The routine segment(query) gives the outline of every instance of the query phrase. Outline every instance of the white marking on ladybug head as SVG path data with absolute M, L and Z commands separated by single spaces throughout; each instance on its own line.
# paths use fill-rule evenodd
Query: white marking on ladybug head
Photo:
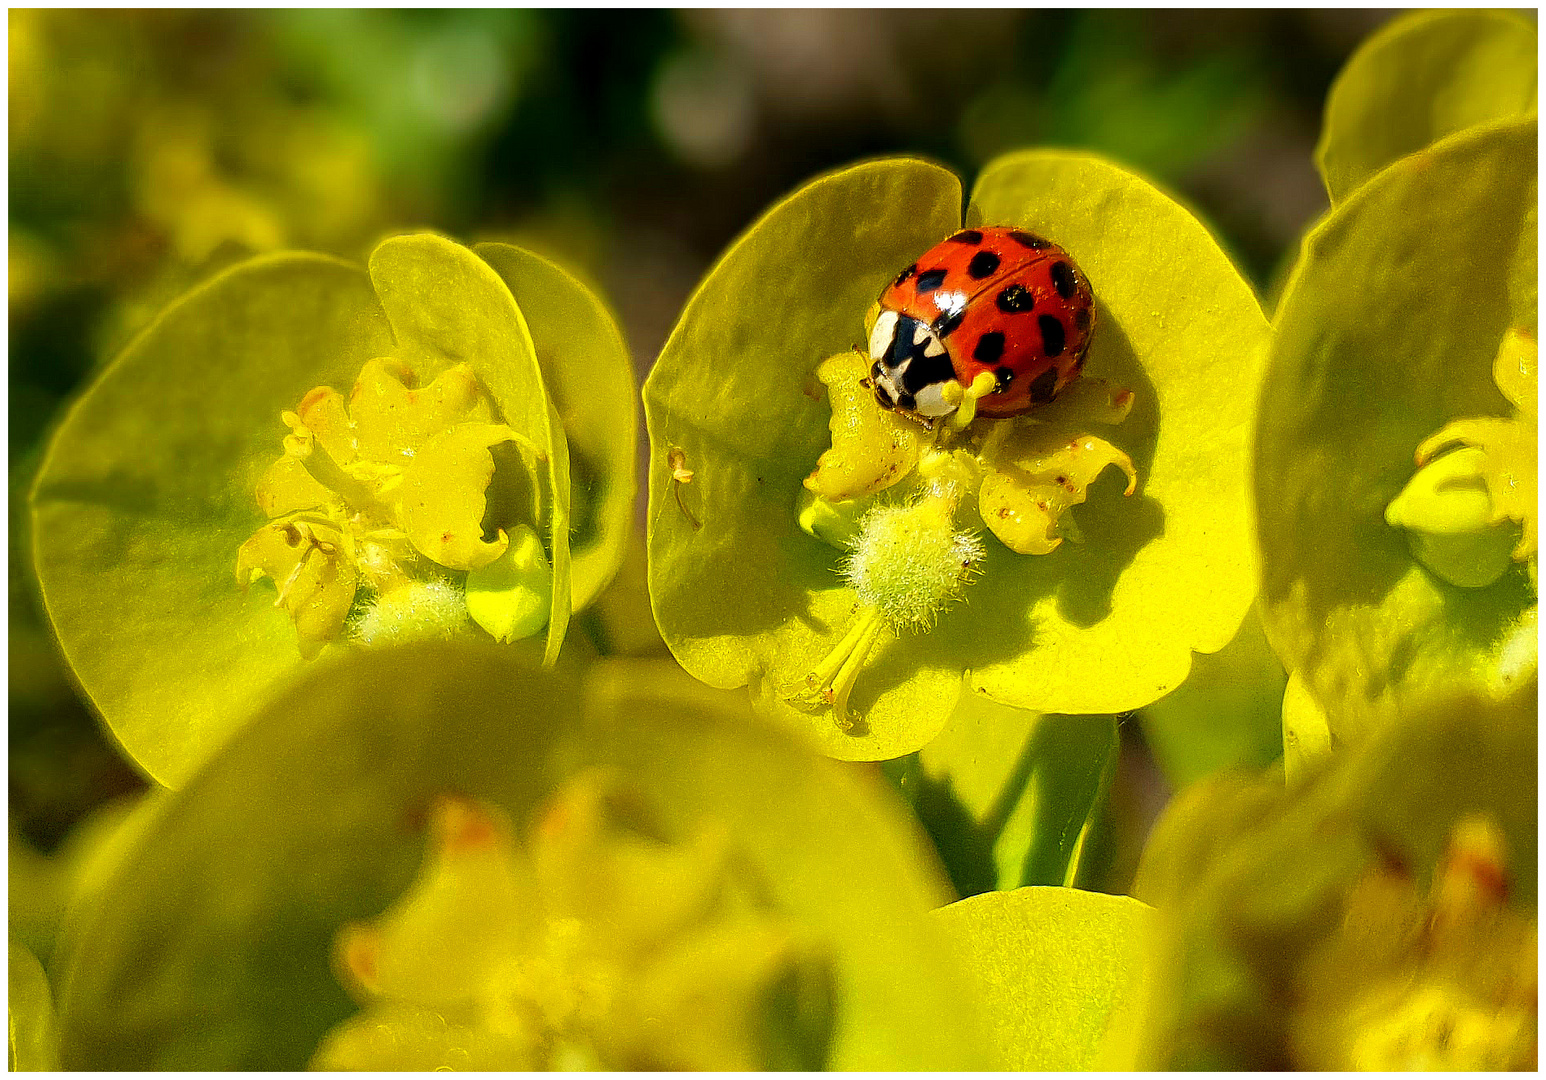
M 889 354 L 892 348 L 898 319 L 898 312 L 886 310 L 880 313 L 872 329 L 869 344 L 869 355 L 872 360 L 881 360 Z
M 936 382 L 927 385 L 915 395 L 915 406 L 913 411 L 920 415 L 933 418 L 945 416 L 955 412 L 958 406 L 947 402 L 942 391 L 948 383 Z

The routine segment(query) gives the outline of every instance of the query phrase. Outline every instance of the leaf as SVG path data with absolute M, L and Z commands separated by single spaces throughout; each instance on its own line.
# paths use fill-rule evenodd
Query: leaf
M 572 465 L 572 590 L 574 611 L 587 607 L 619 570 L 633 523 L 637 465 L 638 399 L 629 353 L 616 320 L 596 292 L 558 266 L 529 251 L 503 243 L 483 243 L 473 248 L 501 277 L 527 320 L 548 391 L 562 420 Z
M 1084 543 L 1065 543 L 1049 556 L 993 558 L 974 592 L 975 620 L 999 627 L 997 649 L 970 665 L 973 689 L 1019 707 L 1049 712 L 1114 713 L 1142 707 L 1183 683 L 1194 652 L 1215 653 L 1233 637 L 1257 587 L 1245 458 L 1268 327 L 1248 286 L 1207 231 L 1186 209 L 1141 179 L 1087 154 L 1033 150 L 1007 156 L 988 166 L 974 189 L 968 224 L 1013 222 L 1059 243 L 1079 262 L 1096 292 L 1097 318 L 1085 374 L 1134 391 L 1133 412 L 1107 436 L 1135 463 L 1140 493 L 1126 501 L 1116 471 L 1093 486 L 1088 503 L 1073 510 Z
M 1098 1052 L 1113 1014 L 1140 991 L 1140 957 L 1152 914 L 1148 906 L 1129 897 L 1047 886 L 983 894 L 940 908 L 934 916 L 949 930 L 977 982 L 993 1042 L 1004 1069 L 1020 1071 L 1087 1070 L 1096 1067 Z
M 1184 685 L 1140 711 L 1139 718 L 1145 738 L 1171 787 L 1176 791 L 1224 767 L 1239 766 L 1262 768 L 1284 755 L 1283 714 L 1287 676 L 1267 640 L 1255 607 L 1248 612 L 1235 638 L 1219 652 L 1195 656 L 1192 670 Z
M 46 976 L 37 958 L 12 936 L 9 944 L 8 961 L 8 1070 L 13 1072 L 26 1071 L 57 1071 L 59 1067 L 59 1050 L 53 1001 Z
M 309 388 L 321 384 L 350 385 L 366 360 L 392 352 L 391 332 L 366 277 L 359 269 L 323 256 L 287 254 L 259 258 L 226 271 L 172 305 L 111 364 L 62 420 L 42 464 L 32 493 L 35 563 L 44 601 L 65 656 L 82 688 L 132 759 L 157 781 L 176 786 L 237 727 L 250 703 L 303 664 L 288 616 L 258 589 L 244 597 L 231 578 L 237 551 L 263 520 L 253 498 L 258 479 L 274 461 L 284 429 L 278 418 Z
M 1414 455 L 1425 439 L 1459 417 L 1507 416 L 1510 406 L 1493 382 L 1492 364 L 1507 330 L 1534 334 L 1537 320 L 1536 122 L 1531 118 L 1458 133 L 1381 171 L 1338 206 L 1309 236 L 1278 310 L 1257 435 L 1255 483 L 1263 564 L 1263 622 L 1275 650 L 1327 712 L 1333 738 L 1345 742 L 1399 716 L 1403 701 L 1466 688 L 1485 690 L 1501 664 L 1500 643 L 1535 597 L 1525 574 L 1516 569 L 1484 588 L 1462 590 L 1436 577 L 1413 558 L 1405 531 L 1387 525 L 1384 512 L 1417 470 Z
M 876 779 L 832 763 L 696 685 L 686 698 L 636 665 L 603 670 L 584 695 L 568 665 L 542 672 L 530 647 L 422 645 L 368 650 L 321 662 L 269 704 L 182 789 L 169 795 L 136 856 L 122 864 L 81 933 L 60 993 L 67 1066 L 81 1068 L 295 1069 L 305 1064 L 327 1032 L 356 1011 L 328 965 L 335 934 L 342 925 L 374 919 L 403 893 L 421 859 L 428 807 L 445 793 L 494 804 L 522 828 L 565 779 L 593 766 L 620 777 L 647 802 L 669 835 L 691 835 L 698 824 L 717 821 L 779 911 L 806 929 L 830 956 L 839 992 L 831 1069 L 981 1069 L 989 1063 L 969 1013 L 962 978 L 927 912 L 949 898 L 920 834 Z
M 505 423 L 534 446 L 543 458 L 536 467 L 544 482 L 545 524 L 554 582 L 547 632 L 546 663 L 553 664 L 566 633 L 570 612 L 570 492 L 568 451 L 562 425 L 556 420 L 525 317 L 497 273 L 467 249 L 433 234 L 417 234 L 386 239 L 371 255 L 369 270 L 399 344 L 395 355 L 427 378 L 459 362 L 470 362 L 493 399 Z
M 919 670 L 913 661 L 877 667 L 883 689 L 868 705 L 870 735 L 844 735 L 827 715 L 816 719 L 776 703 L 778 686 L 800 678 L 846 632 L 853 594 L 837 585 L 834 550 L 800 531 L 796 513 L 803 482 L 827 445 L 829 413 L 814 373 L 819 363 L 863 339 L 865 310 L 899 269 L 959 224 L 960 186 L 950 173 L 917 159 L 891 159 L 862 164 L 821 177 L 774 206 L 729 248 L 693 294 L 644 386 L 645 412 L 651 440 L 649 543 L 651 596 L 662 635 L 686 670 L 714 687 L 754 685 L 788 723 L 813 733 L 826 752 L 840 758 L 877 760 L 916 750 L 939 730 L 959 689 L 959 671 Z M 672 449 L 694 477 L 680 493 L 703 527 L 697 529 L 676 501 Z
M 1338 204 L 1380 169 L 1451 134 L 1472 126 L 1520 117 L 1537 112 L 1537 33 L 1534 26 L 1511 12 L 1477 11 L 1414 12 L 1392 20 L 1364 42 L 1340 72 L 1329 93 L 1316 160 L 1333 204 Z
M 1008 706 L 976 694 L 962 694 L 942 732 L 918 753 L 918 775 L 902 781 L 904 792 L 912 787 L 914 808 L 935 841 L 959 891 L 966 895 L 985 891 L 1070 883 L 1076 873 L 1087 822 L 1098 812 L 1114 765 L 1118 739 L 1111 717 L 1044 715 Z

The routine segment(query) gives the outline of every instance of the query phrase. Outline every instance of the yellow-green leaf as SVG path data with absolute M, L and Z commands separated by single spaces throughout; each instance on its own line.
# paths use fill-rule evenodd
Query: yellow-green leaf
M 1509 630 L 1536 600 L 1524 570 L 1509 571 L 1484 588 L 1460 589 L 1414 559 L 1405 530 L 1386 524 L 1386 509 L 1417 472 L 1416 453 L 1425 440 L 1459 417 L 1508 416 L 1511 408 L 1493 380 L 1493 363 L 1506 334 L 1517 329 L 1534 337 L 1537 320 L 1537 125 L 1533 118 L 1463 131 L 1384 169 L 1340 204 L 1308 237 L 1278 311 L 1256 445 L 1256 498 L 1263 563 L 1263 623 L 1276 651 L 1327 712 L 1333 738 L 1344 742 L 1399 716 L 1404 701 L 1468 687 L 1482 692 L 1497 676 Z
M 259 258 L 223 273 L 174 304 L 116 359 L 65 417 L 50 445 L 32 493 L 35 562 L 44 600 L 64 655 L 84 691 L 130 756 L 155 779 L 175 786 L 237 726 L 252 702 L 303 664 L 289 619 L 266 588 L 242 593 L 231 576 L 238 549 L 264 521 L 253 497 L 259 479 L 274 461 L 284 429 L 279 416 L 318 384 L 349 385 L 367 359 L 392 352 L 392 335 L 367 278 L 359 268 L 322 256 L 288 254 Z
M 1382 168 L 1453 133 L 1480 124 L 1537 112 L 1537 31 L 1531 23 L 1508 11 L 1416 11 L 1393 20 L 1364 42 L 1339 74 L 1329 94 L 1316 160 L 1334 205 Z
M 998 648 L 972 666 L 972 687 L 1004 702 L 1048 712 L 1116 712 L 1141 707 L 1183 683 L 1194 652 L 1215 652 L 1233 638 L 1257 586 L 1246 457 L 1268 328 L 1251 290 L 1204 227 L 1182 206 L 1139 178 L 1090 155 L 1033 150 L 1008 156 L 989 166 L 975 187 L 967 223 L 1015 223 L 1064 246 L 1089 276 L 1098 313 L 1085 373 L 1133 391 L 1133 413 L 1107 437 L 1134 462 L 1139 478 L 1138 495 L 1123 499 L 1124 478 L 1112 471 L 1092 488 L 1088 502 L 1074 511 L 1084 543 L 1065 543 L 1048 556 L 991 559 L 973 604 L 998 627 Z
M 501 242 L 475 245 L 474 251 L 497 272 L 515 298 L 528 325 L 547 387 L 561 420 L 568 447 L 572 498 L 571 529 L 573 609 L 585 608 L 614 577 L 622 563 L 629 531 L 634 527 L 639 399 L 628 351 L 615 319 L 597 293 L 565 270 L 533 253 Z
M 27 948 L 12 937 L 9 942 L 8 963 L 8 1070 L 12 1072 L 27 1071 L 57 1071 L 59 1067 L 59 1049 L 53 1000 L 48 981 L 40 963 Z
M 1152 913 L 1147 905 L 1131 898 L 1044 885 L 975 896 L 939 909 L 934 916 L 949 930 L 977 984 L 992 1040 L 1003 1068 L 1018 1071 L 1092 1070 L 1109 1025 L 1141 992 L 1142 954 Z

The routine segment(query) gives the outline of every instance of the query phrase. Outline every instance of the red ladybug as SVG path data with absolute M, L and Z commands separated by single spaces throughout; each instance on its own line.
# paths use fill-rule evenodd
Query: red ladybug
M 1063 248 L 1031 233 L 1013 227 L 983 227 L 962 230 L 938 244 L 905 269 L 883 290 L 868 346 L 875 399 L 885 408 L 911 414 L 928 422 L 956 411 L 967 389 L 985 372 L 994 376 L 990 391 L 977 399 L 976 413 L 988 417 L 1014 417 L 1051 400 L 1080 374 L 1094 321 L 1093 297 L 1087 278 Z

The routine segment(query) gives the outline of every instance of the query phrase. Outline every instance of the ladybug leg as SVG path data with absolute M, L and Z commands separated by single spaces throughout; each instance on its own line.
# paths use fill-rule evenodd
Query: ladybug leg
M 978 373 L 970 387 L 962 387 L 959 382 L 947 383 L 942 392 L 947 402 L 957 406 L 949 419 L 951 427 L 959 431 L 969 425 L 975 417 L 978 399 L 995 391 L 998 381 L 992 373 L 984 371 Z

